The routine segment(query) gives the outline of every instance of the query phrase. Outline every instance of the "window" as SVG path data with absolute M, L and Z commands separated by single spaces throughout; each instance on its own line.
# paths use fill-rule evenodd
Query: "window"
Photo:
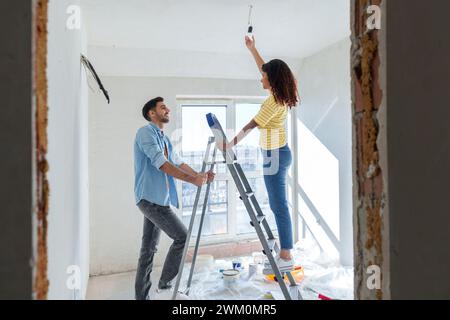
M 206 121 L 206 114 L 211 113 L 215 114 L 231 139 L 231 132 L 237 133 L 257 114 L 264 99 L 248 102 L 242 102 L 234 100 L 211 101 L 190 99 L 188 100 L 179 100 L 178 115 L 182 118 L 181 125 L 181 154 L 185 162 L 197 171 L 201 170 L 208 140 L 212 133 Z M 222 164 L 216 167 L 216 181 L 212 184 L 201 236 L 212 238 L 216 236 L 233 238 L 240 237 L 257 237 L 250 223 L 250 219 L 243 203 L 239 198 L 239 194 L 232 178 L 228 171 L 226 165 Z M 259 133 L 257 129 L 247 136 L 235 149 L 236 154 L 263 211 L 266 215 L 271 226 L 276 229 L 275 221 L 269 207 L 268 196 L 266 191 L 262 174 L 262 157 L 259 145 Z M 185 225 L 189 226 L 197 190 L 195 186 L 185 183 L 180 183 L 182 198 L 182 218 Z M 204 199 L 205 187 L 198 203 L 197 216 L 193 232 L 193 236 L 197 235 Z M 224 159 L 220 154 L 219 161 Z
M 215 181 L 211 186 L 208 204 L 206 210 L 205 220 L 203 224 L 202 235 L 206 236 L 227 234 L 228 230 L 228 216 L 227 187 L 228 181 Z M 187 226 L 189 226 L 195 199 L 197 192 L 197 188 L 191 184 L 183 183 L 182 186 L 182 193 L 183 197 L 182 204 L 182 217 L 183 223 Z M 197 215 L 193 231 L 194 234 L 197 234 L 205 195 L 205 188 L 203 188 L 198 206 Z
M 182 114 L 182 156 L 184 161 L 196 171 L 201 171 L 207 143 L 208 139 L 211 135 L 211 131 L 206 121 L 206 115 L 210 112 L 214 113 L 226 128 L 226 105 L 183 105 L 181 110 Z M 215 179 L 217 180 L 212 184 L 206 213 L 202 231 L 204 236 L 216 235 L 228 234 L 228 180 Z M 197 192 L 197 188 L 193 184 L 182 183 L 182 221 L 188 227 L 189 225 Z M 196 224 L 194 227 L 193 234 L 197 234 L 201 216 L 205 193 L 205 187 L 200 197 L 197 212 Z M 226 165 L 218 165 L 216 172 L 224 174 L 226 171 Z
M 206 119 L 206 115 L 209 113 L 214 113 L 225 128 L 227 124 L 227 105 L 183 105 L 181 109 L 182 126 L 181 130 L 182 136 L 182 154 L 184 161 L 196 171 L 200 171 L 205 154 L 208 139 L 212 134 L 211 130 L 208 125 Z M 220 165 L 216 170 L 217 173 L 226 173 L 226 165 Z
M 266 216 L 271 226 L 275 228 L 275 223 L 273 215 L 270 210 L 267 192 L 264 184 L 264 180 L 262 170 L 263 160 L 259 145 L 259 131 L 255 129 L 235 148 L 236 154 L 262 210 Z M 235 108 L 236 122 L 236 130 L 240 130 L 257 114 L 260 109 L 261 104 L 241 103 L 237 103 Z M 254 229 L 250 224 L 250 219 L 243 202 L 239 198 L 239 194 L 237 194 L 236 206 L 237 222 L 237 234 L 244 234 L 253 233 Z

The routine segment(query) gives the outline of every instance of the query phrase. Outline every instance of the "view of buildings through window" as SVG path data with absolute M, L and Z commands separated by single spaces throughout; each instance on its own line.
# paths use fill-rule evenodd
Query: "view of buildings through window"
M 182 156 L 185 162 L 196 170 L 200 172 L 205 153 L 208 137 L 213 135 L 206 121 L 206 113 L 214 113 L 224 128 L 238 132 L 259 112 L 260 104 L 252 103 L 225 103 L 221 105 L 202 105 L 196 104 L 182 105 Z M 227 169 L 226 165 L 222 164 L 216 167 L 216 181 L 212 183 L 202 232 L 202 236 L 222 235 L 226 234 L 232 236 L 247 234 L 254 232 L 250 224 L 250 219 L 243 203 L 240 199 L 233 180 Z M 273 215 L 270 211 L 267 194 L 262 173 L 262 157 L 259 145 L 259 133 L 257 129 L 245 138 L 234 150 L 255 194 L 262 209 L 268 217 L 269 222 L 275 230 L 275 224 Z M 190 221 L 197 190 L 192 184 L 182 183 L 182 203 L 183 221 L 187 227 Z M 205 187 L 203 189 L 198 206 L 196 223 L 193 233 L 197 234 L 204 199 Z M 223 160 L 222 155 L 216 160 Z M 204 139 L 198 138 L 193 137 L 204 137 Z

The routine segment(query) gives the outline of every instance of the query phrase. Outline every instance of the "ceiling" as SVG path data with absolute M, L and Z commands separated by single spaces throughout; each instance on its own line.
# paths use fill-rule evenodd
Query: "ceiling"
M 254 32 L 259 49 L 267 55 L 299 59 L 310 55 L 350 35 L 350 1 L 346 0 L 194 0 L 82 0 L 83 14 L 88 27 L 89 45 L 99 46 L 214 53 L 233 54 L 244 54 L 246 50 L 243 39 L 247 28 L 248 12 L 249 3 L 254 5 L 253 16 Z

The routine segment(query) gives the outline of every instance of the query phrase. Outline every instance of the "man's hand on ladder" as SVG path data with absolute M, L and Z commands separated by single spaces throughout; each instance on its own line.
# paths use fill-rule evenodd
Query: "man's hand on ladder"
M 206 173 L 207 177 L 207 183 L 212 183 L 214 181 L 215 177 L 216 174 L 212 171 L 209 171 Z
M 208 179 L 208 175 L 205 173 L 198 173 L 195 177 L 192 183 L 196 186 L 199 187 L 200 187 L 206 183 Z

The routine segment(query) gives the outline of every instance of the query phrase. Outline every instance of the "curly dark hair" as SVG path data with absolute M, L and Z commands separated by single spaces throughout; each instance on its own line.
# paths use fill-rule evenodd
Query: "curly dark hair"
M 262 66 L 262 70 L 267 74 L 269 82 L 272 88 L 272 92 L 277 103 L 285 105 L 291 108 L 296 106 L 299 102 L 299 96 L 298 91 L 297 82 L 292 72 L 287 64 L 283 61 L 278 59 L 274 59 L 267 63 Z

